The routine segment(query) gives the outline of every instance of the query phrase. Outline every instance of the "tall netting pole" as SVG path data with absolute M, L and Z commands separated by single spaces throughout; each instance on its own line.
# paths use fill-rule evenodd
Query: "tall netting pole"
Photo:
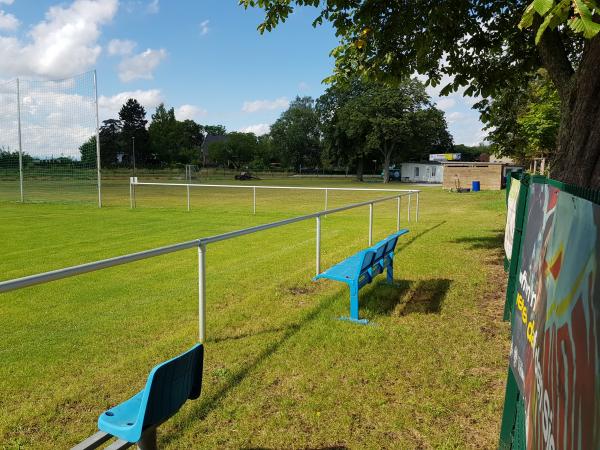
M 101 208 L 102 206 L 101 175 L 101 168 L 100 147 L 99 124 L 98 99 L 97 78 L 97 73 L 94 69 L 94 87 L 95 101 L 96 123 L 96 154 L 97 176 L 98 198 L 98 207 Z
M 19 169 L 20 191 L 20 198 L 22 204 L 24 202 L 23 171 L 23 164 L 22 143 L 21 122 L 20 91 L 20 87 L 19 80 L 17 77 L 16 82 L 17 90 L 17 112 L 18 134 L 18 140 L 19 162 Z
M 17 201 L 23 198 L 22 176 L 23 170 L 23 166 L 27 164 L 27 159 L 23 157 L 20 147 L 20 142 L 18 130 L 19 126 L 18 113 L 18 99 L 19 97 L 17 83 L 15 79 L 0 83 L 0 201 Z

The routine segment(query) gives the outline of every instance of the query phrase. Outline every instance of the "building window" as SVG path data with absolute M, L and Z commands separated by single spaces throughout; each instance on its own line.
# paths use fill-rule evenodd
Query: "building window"
M 432 170 L 431 174 L 432 172 L 432 177 L 435 177 L 436 175 L 436 167 L 432 167 L 431 171 Z
M 415 177 L 419 177 L 420 175 L 420 171 L 419 167 L 415 167 L 414 170 L 414 175 Z

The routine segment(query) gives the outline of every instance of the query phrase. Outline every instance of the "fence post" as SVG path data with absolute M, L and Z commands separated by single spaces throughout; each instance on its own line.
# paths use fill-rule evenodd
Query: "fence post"
M 198 248 L 198 267 L 199 307 L 199 342 L 203 344 L 205 343 L 205 329 L 206 323 L 205 319 L 206 309 L 206 279 L 205 275 L 206 267 L 206 260 L 205 256 L 206 250 L 206 244 L 202 243 L 199 243 Z
M 400 229 L 400 223 L 401 205 L 401 195 L 398 195 L 397 200 L 397 231 L 401 230 Z
M 190 209 L 190 189 L 189 180 L 186 186 L 187 192 L 187 210 L 189 213 Z
M 321 271 L 320 270 L 320 258 L 321 236 L 321 217 L 317 215 L 316 220 L 316 275 L 319 275 Z
M 416 195 L 416 210 L 415 215 L 416 213 L 415 221 L 418 222 L 419 220 L 419 192 L 417 192 Z
M 21 116 L 20 93 L 20 82 L 18 77 L 16 81 L 17 85 L 17 97 L 18 131 L 18 137 L 19 159 L 19 169 L 20 191 L 20 198 L 22 204 L 24 201 L 23 165 L 22 152 L 22 144 L 21 121 Z
M 325 210 L 329 209 L 328 208 L 328 190 L 329 189 L 325 188 Z
M 370 203 L 369 206 L 369 246 L 373 245 L 372 244 L 373 223 L 373 203 Z
M 407 207 L 408 211 L 407 212 L 408 222 L 410 222 L 411 203 L 411 198 L 412 194 L 409 193 L 408 198 L 408 205 Z
M 98 201 L 98 207 L 101 208 L 102 206 L 101 175 L 101 162 L 100 147 L 99 124 L 98 99 L 97 78 L 97 73 L 95 69 L 93 78 L 94 82 L 95 100 L 96 127 L 96 153 L 97 175 Z
M 129 196 L 130 194 L 130 208 L 133 209 L 133 179 L 134 178 L 130 177 Z
M 256 214 L 256 186 L 253 186 L 253 214 Z

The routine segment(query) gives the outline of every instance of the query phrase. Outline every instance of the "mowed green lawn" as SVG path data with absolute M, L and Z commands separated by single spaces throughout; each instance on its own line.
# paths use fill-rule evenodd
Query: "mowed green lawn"
M 207 255 L 207 337 L 202 395 L 159 428 L 160 448 L 353 448 L 491 448 L 496 446 L 502 409 L 509 343 L 508 326 L 501 321 L 504 283 L 501 245 L 504 216 L 503 191 L 455 195 L 430 186 L 422 191 L 420 222 L 406 222 L 406 200 L 402 205 L 402 226 L 411 230 L 397 245 L 395 286 L 385 285 L 383 275 L 361 291 L 361 315 L 372 321 L 365 327 L 336 319 L 348 313 L 348 289 L 337 282 L 311 281 L 315 268 L 315 220 L 209 245 Z M 67 448 L 95 432 L 98 414 L 140 390 L 151 367 L 191 347 L 198 339 L 197 251 L 193 249 L 0 295 L 0 448 Z M 138 187 L 138 209 L 130 211 L 127 183 L 106 181 L 106 209 L 78 202 L 23 204 L 0 202 L 0 279 L 4 280 L 251 226 L 323 209 L 324 198 L 321 192 L 259 191 L 257 215 L 252 215 L 252 191 L 199 188 L 192 190 L 192 212 L 185 212 L 185 189 Z M 368 207 L 323 218 L 322 265 L 324 269 L 368 245 Z M 375 205 L 374 241 L 396 230 L 396 202 Z M 379 184 L 320 180 L 269 180 L 271 184 L 383 187 Z M 380 197 L 385 193 L 330 193 L 329 207 Z M 63 193 L 72 201 L 76 192 Z

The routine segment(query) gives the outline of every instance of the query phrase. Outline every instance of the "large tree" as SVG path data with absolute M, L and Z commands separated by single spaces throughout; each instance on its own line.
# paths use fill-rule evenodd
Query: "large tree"
M 238 169 L 243 168 L 251 162 L 257 152 L 258 146 L 258 141 L 256 136 L 252 133 L 233 132 L 226 135 L 228 139 L 225 139 L 211 143 L 208 147 L 210 159 L 216 163 L 224 167 L 232 167 Z
M 142 166 L 150 162 L 155 162 L 156 157 L 151 154 L 148 130 L 146 128 L 147 122 L 145 108 L 135 99 L 130 98 L 122 107 L 119 113 L 119 117 L 121 124 L 121 147 L 125 154 L 129 154 L 129 160 L 133 161 L 133 153 L 135 144 L 135 157 L 136 165 Z
M 441 93 L 448 93 L 464 87 L 467 94 L 484 98 L 478 105 L 485 121 L 489 105 L 488 100 L 507 87 L 527 83 L 529 75 L 542 66 L 546 69 L 558 93 L 561 107 L 561 119 L 557 147 L 553 160 L 551 175 L 560 180 L 584 186 L 600 187 L 600 77 L 597 70 L 600 65 L 600 27 L 595 0 L 535 0 L 530 4 L 525 0 L 481 1 L 477 0 L 409 1 L 392 2 L 376 0 L 240 0 L 241 5 L 263 7 L 266 11 L 265 21 L 259 25 L 260 32 L 269 31 L 289 16 L 296 4 L 321 7 L 314 24 L 327 20 L 332 22 L 340 39 L 340 45 L 331 52 L 336 59 L 334 78 L 342 78 L 358 72 L 376 78 L 394 78 L 410 76 L 416 72 L 424 74 L 432 85 L 438 85 L 444 76 L 449 81 Z
M 118 153 L 125 153 L 122 148 L 121 135 L 122 125 L 120 121 L 115 119 L 103 120 L 103 123 L 99 130 L 101 151 L 100 149 L 101 163 L 102 167 L 112 167 L 118 164 Z
M 315 109 L 315 101 L 310 97 L 298 97 L 290 103 L 288 110 L 284 111 L 279 118 L 271 127 L 272 144 L 280 155 L 284 165 L 298 170 L 304 167 L 314 167 L 319 165 L 321 144 L 320 140 L 319 119 Z

